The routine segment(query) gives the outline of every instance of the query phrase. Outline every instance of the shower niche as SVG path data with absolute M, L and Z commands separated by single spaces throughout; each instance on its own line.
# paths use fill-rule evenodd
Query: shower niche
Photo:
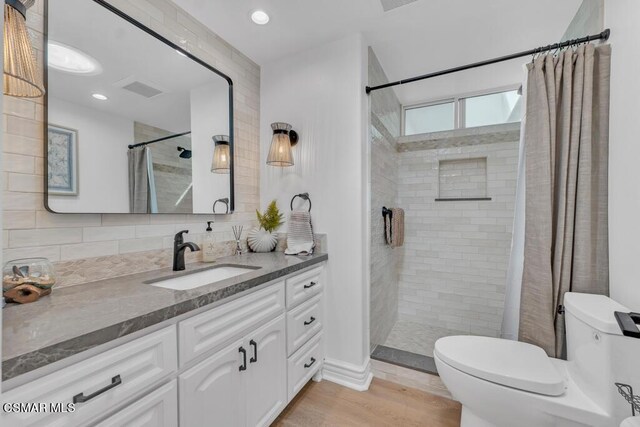
M 168 40 L 103 0 L 47 0 L 46 5 L 45 98 L 45 205 L 48 210 L 57 213 L 227 214 L 234 210 L 234 147 L 232 82 L 230 78 L 190 53 L 190 43 L 185 39 Z
M 435 201 L 487 201 L 492 199 L 487 196 L 487 157 L 479 157 L 477 158 L 470 158 L 438 160 L 438 197 Z

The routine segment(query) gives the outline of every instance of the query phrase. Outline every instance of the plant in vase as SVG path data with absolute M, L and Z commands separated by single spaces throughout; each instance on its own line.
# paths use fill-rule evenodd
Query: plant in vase
M 265 212 L 261 214 L 257 209 L 256 211 L 259 227 L 252 229 L 248 235 L 247 242 L 251 250 L 255 252 L 271 252 L 277 247 L 277 237 L 273 232 L 282 225 L 284 215 L 279 210 L 274 199 L 268 206 Z

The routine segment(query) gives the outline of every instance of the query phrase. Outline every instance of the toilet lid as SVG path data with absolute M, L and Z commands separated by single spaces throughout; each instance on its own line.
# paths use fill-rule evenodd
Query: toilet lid
M 563 394 L 565 389 L 563 378 L 555 368 L 544 351 L 539 347 L 526 343 L 496 338 L 469 336 L 450 336 L 437 340 L 434 353 L 443 362 L 461 371 L 479 378 L 513 388 L 545 395 L 556 396 Z

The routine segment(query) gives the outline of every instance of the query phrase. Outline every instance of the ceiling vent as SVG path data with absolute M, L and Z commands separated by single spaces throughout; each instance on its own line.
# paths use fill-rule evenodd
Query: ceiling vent
M 118 87 L 146 98 L 153 98 L 165 92 L 154 85 L 148 82 L 143 82 L 137 79 L 133 76 L 127 78 L 115 83 L 114 86 Z
M 384 12 L 388 12 L 389 11 L 406 5 L 414 2 L 418 0 L 381 0 Z

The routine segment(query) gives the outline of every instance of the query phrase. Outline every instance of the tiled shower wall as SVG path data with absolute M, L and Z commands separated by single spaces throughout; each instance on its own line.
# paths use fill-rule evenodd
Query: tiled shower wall
M 515 130 L 509 142 L 490 143 L 492 135 L 487 133 L 480 138 L 484 143 L 447 148 L 420 149 L 399 153 L 399 204 L 406 212 L 404 257 L 400 270 L 400 286 L 399 319 L 459 333 L 499 336 L 501 325 L 508 260 L 510 250 L 516 186 L 519 132 Z M 486 158 L 486 195 L 491 201 L 434 201 L 438 196 L 439 160 L 472 159 Z M 479 171 L 473 170 L 465 184 L 465 179 L 452 181 L 465 188 L 475 185 L 470 180 Z M 401 145 L 410 150 L 411 143 Z M 505 142 L 504 134 L 499 138 Z M 453 173 L 464 173 L 463 169 Z
M 4 97 L 3 188 L 3 249 L 5 261 L 23 257 L 42 256 L 58 263 L 61 286 L 162 267 L 170 265 L 172 237 L 177 230 L 190 229 L 189 240 L 199 241 L 205 229 L 205 221 L 213 219 L 208 216 L 182 215 L 158 215 L 72 214 L 58 215 L 47 212 L 43 204 L 44 143 L 43 138 L 43 99 L 32 100 Z M 174 42 L 179 44 L 232 78 L 234 82 L 234 112 L 236 171 L 235 169 L 236 213 L 229 216 L 217 216 L 214 230 L 219 242 L 232 240 L 231 225 L 244 224 L 246 229 L 254 223 L 255 211 L 259 206 L 259 117 L 260 67 L 168 0 L 112 0 L 112 4 Z M 39 60 L 42 64 L 43 40 L 43 0 L 38 0 L 28 13 L 28 25 Z M 233 245 L 221 243 L 220 254 L 231 253 Z M 198 255 L 188 255 L 192 262 Z
M 385 243 L 384 232 L 384 223 L 381 213 L 382 206 L 395 207 L 397 202 L 398 168 L 398 156 L 396 148 L 396 141 L 400 131 L 400 104 L 392 89 L 372 93 L 370 97 L 371 107 L 370 127 L 371 137 L 371 214 L 370 305 L 370 344 L 372 349 L 377 345 L 385 342 L 388 335 L 397 319 L 398 307 L 398 266 L 402 248 L 391 248 Z M 373 51 L 369 48 L 369 85 L 375 85 L 389 82 Z

